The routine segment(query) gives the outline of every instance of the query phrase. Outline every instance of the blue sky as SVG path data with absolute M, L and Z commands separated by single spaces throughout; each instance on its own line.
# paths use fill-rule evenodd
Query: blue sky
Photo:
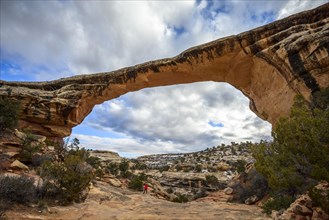
M 256 1 L 239 0 L 223 1 L 68 1 L 9 1 L 1 0 L 0 39 L 0 79 L 8 81 L 46 81 L 81 74 L 109 71 L 151 60 L 174 56 L 190 47 L 226 36 L 237 34 L 304 10 L 310 9 L 328 2 L 320 0 Z M 95 149 L 106 149 L 115 151 L 127 156 L 156 153 L 183 152 L 195 151 L 223 143 L 246 141 L 257 141 L 270 138 L 271 125 L 261 120 L 249 110 L 247 98 L 239 91 L 227 84 L 209 82 L 186 85 L 180 85 L 149 89 L 127 94 L 117 99 L 109 101 L 95 107 L 91 114 L 78 126 L 74 128 L 72 136 L 78 137 L 84 146 Z

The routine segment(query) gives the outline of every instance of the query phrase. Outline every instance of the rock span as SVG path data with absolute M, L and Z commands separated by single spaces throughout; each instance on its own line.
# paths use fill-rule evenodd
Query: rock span
M 0 97 L 7 97 L 20 101 L 22 107 L 20 113 L 20 126 L 49 137 L 64 137 L 70 135 L 72 127 L 80 124 L 96 105 L 118 97 L 128 92 L 135 91 L 145 88 L 205 81 L 226 82 L 243 92 L 250 100 L 250 109 L 260 117 L 274 124 L 279 117 L 288 114 L 295 94 L 301 94 L 308 99 L 312 93 L 329 85 L 329 3 L 315 9 L 303 12 L 269 24 L 240 34 L 220 39 L 188 49 L 175 57 L 153 61 L 109 72 L 77 76 L 46 82 L 14 82 L 0 81 Z

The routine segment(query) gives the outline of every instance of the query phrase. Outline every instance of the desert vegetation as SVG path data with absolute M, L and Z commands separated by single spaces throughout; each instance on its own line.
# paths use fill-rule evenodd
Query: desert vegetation
M 79 202 L 83 201 L 87 194 L 89 185 L 94 177 L 95 169 L 100 164 L 98 158 L 91 157 L 88 151 L 79 147 L 79 139 L 62 143 L 54 143 L 46 141 L 46 137 L 33 134 L 29 131 L 21 132 L 15 131 L 19 137 L 20 145 L 19 152 L 15 153 L 17 159 L 15 163 L 23 169 L 29 169 L 28 165 L 37 172 L 38 176 L 12 174 L 0 175 L 0 215 L 13 204 L 44 203 L 53 203 L 56 199 L 61 204 L 68 204 L 74 201 Z M 9 134 L 13 132 L 18 120 L 19 103 L 6 99 L 1 98 L 0 103 L 0 107 L 1 133 Z M 9 157 L 2 153 L 1 161 L 6 161 Z M 49 151 L 48 145 L 55 145 L 55 151 Z M 6 151 L 6 147 L 2 150 Z
M 329 87 L 314 94 L 309 103 L 300 96 L 295 97 L 295 102 L 291 110 L 290 117 L 280 119 L 272 133 L 273 138 L 273 142 L 263 142 L 253 145 L 252 150 L 253 155 L 256 160 L 255 166 L 257 170 L 265 176 L 269 184 L 271 192 L 274 196 L 265 204 L 264 208 L 267 213 L 270 213 L 271 209 L 279 210 L 283 208 L 287 208 L 296 196 L 309 190 L 313 198 L 318 201 L 329 201 L 329 195 L 325 198 L 314 198 L 321 197 L 321 193 L 315 193 L 312 188 L 321 180 L 329 181 L 329 135 L 328 131 L 329 123 L 329 110 L 328 106 L 329 94 Z M 323 202 L 319 202 L 324 210 L 327 204 Z
M 19 102 L 11 100 L 6 98 L 0 97 L 0 136 L 4 130 L 7 129 L 14 129 L 17 124 L 18 118 L 18 114 L 20 109 L 20 105 Z

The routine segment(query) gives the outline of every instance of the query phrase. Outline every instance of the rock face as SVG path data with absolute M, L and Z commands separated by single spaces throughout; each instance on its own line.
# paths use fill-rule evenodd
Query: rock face
M 322 209 L 318 203 L 319 203 L 320 198 L 318 197 L 318 201 L 312 201 L 312 200 L 308 194 L 307 193 L 302 195 L 301 195 L 291 204 L 289 208 L 282 213 L 281 214 L 277 212 L 271 212 L 274 217 L 273 219 L 282 220 L 297 219 L 301 219 L 324 220 L 329 220 L 329 213 L 324 212 L 329 210 L 323 210 Z M 328 198 L 329 194 L 329 186 L 328 182 L 324 181 L 321 181 L 316 187 L 315 185 L 315 189 L 320 190 L 320 195 L 322 195 L 322 202 L 327 205 L 326 207 L 328 208 L 329 201 L 327 199 L 325 202 L 324 198 Z
M 12 168 L 20 169 L 24 170 L 28 170 L 29 168 L 24 164 L 17 160 L 16 160 L 9 166 Z
M 229 187 L 233 189 L 233 194 L 231 198 L 230 197 L 230 201 L 235 202 L 239 202 L 247 204 L 252 204 L 256 202 L 265 196 L 265 194 L 268 190 L 268 185 L 266 180 L 263 175 L 262 175 L 256 171 L 256 169 L 252 166 L 247 170 L 239 175 L 228 184 Z
M 102 151 L 98 150 L 94 150 L 89 152 L 91 156 L 97 157 L 103 162 L 121 162 L 122 158 L 123 157 L 120 157 L 118 153 L 110 151 Z
M 329 85 L 329 3 L 315 9 L 298 14 L 240 34 L 216 40 L 212 42 L 191 48 L 172 58 L 153 61 L 111 72 L 77 76 L 46 82 L 12 82 L 0 81 L 0 96 L 20 101 L 22 106 L 20 114 L 20 126 L 49 137 L 62 137 L 70 135 L 72 127 L 79 125 L 92 110 L 95 105 L 118 97 L 128 92 L 135 91 L 145 88 L 170 85 L 205 81 L 226 82 L 243 92 L 250 100 L 250 108 L 260 117 L 274 124 L 279 117 L 288 114 L 295 94 L 301 94 L 308 99 L 312 93 Z

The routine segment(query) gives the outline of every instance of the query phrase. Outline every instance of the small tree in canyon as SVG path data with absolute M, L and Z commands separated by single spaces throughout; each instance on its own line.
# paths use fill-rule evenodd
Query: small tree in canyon
M 10 129 L 12 129 L 16 127 L 18 119 L 19 108 L 20 104 L 18 102 L 11 100 L 7 98 L 0 97 L 0 131 L 2 131 L 7 128 Z
M 329 126 L 329 109 L 328 105 L 329 93 L 329 88 L 324 90 L 313 95 L 311 102 L 310 104 L 300 96 L 296 96 L 294 104 L 291 110 L 290 117 L 286 118 L 281 118 L 276 125 L 272 133 L 273 139 L 273 143 L 263 142 L 257 144 L 252 147 L 252 153 L 256 160 L 255 168 L 267 178 L 269 185 L 272 190 L 280 193 L 294 195 L 305 192 L 310 187 L 316 184 L 317 181 L 322 180 L 329 181 L 329 134 L 327 130 Z

